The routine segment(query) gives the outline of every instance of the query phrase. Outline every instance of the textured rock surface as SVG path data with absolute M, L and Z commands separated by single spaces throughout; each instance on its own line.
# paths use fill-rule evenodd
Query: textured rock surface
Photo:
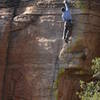
M 61 60 L 62 61 L 67 64 L 66 69 L 68 66 L 70 70 L 73 70 L 73 68 L 81 67 L 84 71 L 84 69 L 88 70 L 85 72 L 89 72 L 90 67 L 92 59 L 96 57 L 100 57 L 100 22 L 99 24 L 100 18 L 100 10 L 99 12 L 100 6 L 100 1 L 98 0 L 92 0 L 94 1 L 88 0 L 80 0 L 76 3 L 81 6 L 77 8 L 81 11 L 81 13 L 74 16 L 73 17 L 74 22 L 73 31 L 72 41 L 67 45 L 64 45 L 61 51 L 59 56 Z M 78 100 L 77 96 L 76 95 L 76 91 L 78 90 L 79 86 L 79 80 L 77 79 L 80 75 L 80 73 L 77 77 L 73 78 L 73 73 L 76 71 L 72 71 L 70 76 L 69 74 L 65 72 L 66 79 L 63 75 L 59 84 L 59 100 Z M 88 74 L 84 73 L 85 76 L 89 76 Z M 82 77 L 78 79 L 81 79 L 82 81 Z M 68 71 L 68 69 L 65 70 Z M 65 84 L 64 86 L 62 85 Z M 66 89 L 69 88 L 68 90 Z M 80 72 L 79 70 L 78 72 Z M 72 96 L 73 94 L 73 98 Z M 67 94 L 68 93 L 70 94 Z
M 61 61 L 60 62 L 58 56 L 63 43 L 61 39 L 63 27 L 63 23 L 61 21 L 61 15 L 60 8 L 64 5 L 61 4 L 62 0 L 57 1 L 55 0 L 21 0 L 20 4 L 17 8 L 16 16 L 12 20 L 14 8 L 13 7 L 13 3 L 8 3 L 4 4 L 5 0 L 0 0 L 0 100 L 54 100 L 52 94 L 53 96 L 53 91 L 52 86 L 59 66 L 64 67 L 68 67 L 68 65 L 72 67 L 78 66 L 83 67 L 87 69 L 90 64 L 92 58 L 96 56 L 100 56 L 100 47 L 99 49 L 100 38 L 99 34 L 100 32 L 99 15 L 100 17 L 99 10 L 100 12 L 99 4 L 99 0 L 95 0 L 91 1 L 84 0 L 83 2 L 85 9 L 78 9 L 74 8 L 72 9 L 74 27 L 73 28 L 73 37 L 72 42 L 68 45 L 64 45 L 64 47 L 60 54 Z M 76 100 L 78 99 L 75 94 L 75 92 L 79 87 L 79 81 L 80 77 L 76 76 L 73 80 L 72 75 L 73 70 L 70 75 L 66 71 L 59 84 L 59 100 Z M 83 55 L 86 54 L 86 57 Z M 9 7 L 12 6 L 12 8 Z
M 57 10 L 61 8 L 59 7 L 55 7 L 55 11 L 53 7 L 52 6 L 55 4 L 51 4 L 51 6 L 47 6 L 47 8 L 44 6 L 49 5 L 50 1 L 51 0 L 45 2 L 45 0 L 41 1 L 42 2 L 31 0 L 21 0 L 20 5 L 17 9 L 16 15 L 13 19 L 13 22 L 12 20 L 12 16 L 14 8 L 10 8 L 9 4 L 7 7 L 9 8 L 4 8 L 6 7 L 5 3 L 1 4 L 1 7 L 5 7 L 1 9 L 0 10 L 0 61 L 0 100 L 51 100 L 53 97 L 52 85 L 55 78 L 55 73 L 58 69 L 56 70 L 55 68 L 58 63 L 58 57 L 62 43 L 61 37 L 62 35 L 63 24 L 64 23 L 60 22 L 61 18 L 59 11 L 57 15 L 56 16 Z
M 62 100 L 60 99 L 65 100 L 80 100 L 76 94 L 80 89 L 79 85 L 80 85 L 79 81 L 81 80 L 88 81 L 91 79 L 89 78 L 93 76 L 91 75 L 93 74 L 89 73 L 90 72 L 84 69 L 83 71 L 83 68 L 76 68 L 78 67 L 70 68 L 71 67 L 67 68 L 60 78 L 60 80 L 58 81 L 60 81 L 58 86 L 58 90 L 61 90 L 59 91 L 58 92 L 58 100 Z

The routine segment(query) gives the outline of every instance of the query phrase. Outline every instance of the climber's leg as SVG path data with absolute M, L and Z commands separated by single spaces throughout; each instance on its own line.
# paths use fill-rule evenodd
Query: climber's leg
M 65 22 L 64 25 L 63 37 L 63 39 L 67 39 L 66 38 L 68 27 L 67 26 L 67 22 Z
M 69 35 L 69 30 L 67 30 L 65 41 L 67 44 L 69 40 L 68 33 Z
M 69 31 L 67 35 L 67 38 L 65 39 L 69 40 L 69 39 L 72 35 L 72 28 L 70 26 Z
M 67 34 L 66 41 L 69 41 L 69 39 L 72 35 L 72 23 L 68 23 L 68 30 Z

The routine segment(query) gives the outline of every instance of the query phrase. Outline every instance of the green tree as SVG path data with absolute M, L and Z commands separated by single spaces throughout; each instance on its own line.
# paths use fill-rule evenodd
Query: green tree
M 80 82 L 80 86 L 82 91 L 77 93 L 78 94 L 80 99 L 83 100 L 100 100 L 100 81 L 92 81 L 88 83 L 81 81 Z M 93 64 L 91 69 L 92 69 L 94 75 L 98 73 L 100 73 L 100 58 L 97 58 L 92 61 Z

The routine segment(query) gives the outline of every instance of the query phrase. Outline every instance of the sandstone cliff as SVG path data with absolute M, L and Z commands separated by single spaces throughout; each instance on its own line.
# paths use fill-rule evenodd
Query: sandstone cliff
M 59 56 L 61 60 L 62 61 L 67 64 L 65 72 L 60 80 L 59 87 L 59 91 L 58 96 L 59 94 L 58 100 L 78 100 L 78 98 L 76 95 L 76 93 L 79 89 L 79 80 L 85 80 L 85 81 L 89 79 L 89 77 L 91 77 L 90 71 L 91 61 L 96 57 L 100 57 L 100 21 L 100 1 L 98 0 L 76 0 L 78 1 L 74 1 L 77 3 L 75 8 L 73 8 L 74 10 L 77 6 L 77 9 L 81 12 L 73 17 L 73 23 L 74 21 L 73 29 L 73 33 L 72 40 L 68 45 L 64 45 L 60 53 L 60 56 Z
M 53 85 L 57 71 L 59 70 L 55 67 L 57 67 L 58 63 L 59 62 L 58 57 L 62 44 L 61 35 L 62 37 L 63 24 L 61 21 L 60 12 L 59 12 L 62 5 L 60 2 L 61 1 L 57 2 L 54 0 L 42 0 L 44 1 L 38 0 L 16 0 L 20 2 L 12 2 L 13 0 L 4 1 L 0 0 L 0 30 L 0 100 L 49 100 L 53 99 Z
M 74 67 L 79 66 L 83 68 L 88 69 L 91 63 L 91 59 L 96 56 L 100 56 L 99 50 L 100 50 L 99 44 L 100 40 L 99 32 L 100 34 L 99 17 L 99 9 L 100 11 L 99 4 L 99 0 L 93 0 L 92 2 L 85 0 L 82 2 L 86 9 L 74 8 L 72 6 L 71 10 L 73 17 L 73 24 L 74 22 L 73 31 L 73 38 L 70 44 L 66 45 L 63 43 L 62 39 L 63 24 L 61 20 L 61 12 L 60 10 L 63 5 L 62 0 L 56 1 L 58 0 L 17 0 L 17 2 L 11 2 L 14 0 L 0 0 L 0 100 L 54 100 L 53 92 L 53 85 L 57 75 L 59 68 L 62 67 L 66 68 L 70 66 L 70 67 Z M 59 100 L 78 100 L 74 92 L 79 88 L 79 81 L 80 77 L 75 77 L 73 80 L 72 76 L 66 71 L 60 81 L 59 86 Z M 80 5 L 79 0 L 77 0 Z M 72 74 L 73 71 L 71 71 L 71 75 Z M 62 48 L 64 44 L 64 46 L 62 50 Z M 60 57 L 58 57 L 59 55 L 60 53 Z

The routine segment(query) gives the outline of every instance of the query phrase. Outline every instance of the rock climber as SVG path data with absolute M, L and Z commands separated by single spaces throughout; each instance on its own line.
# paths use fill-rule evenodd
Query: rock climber
M 68 6 L 68 2 L 66 1 L 64 2 L 65 6 L 65 7 L 62 8 L 62 20 L 64 21 L 64 25 L 63 38 L 64 39 L 66 43 L 68 43 L 70 36 L 71 38 L 72 32 L 72 17 Z

